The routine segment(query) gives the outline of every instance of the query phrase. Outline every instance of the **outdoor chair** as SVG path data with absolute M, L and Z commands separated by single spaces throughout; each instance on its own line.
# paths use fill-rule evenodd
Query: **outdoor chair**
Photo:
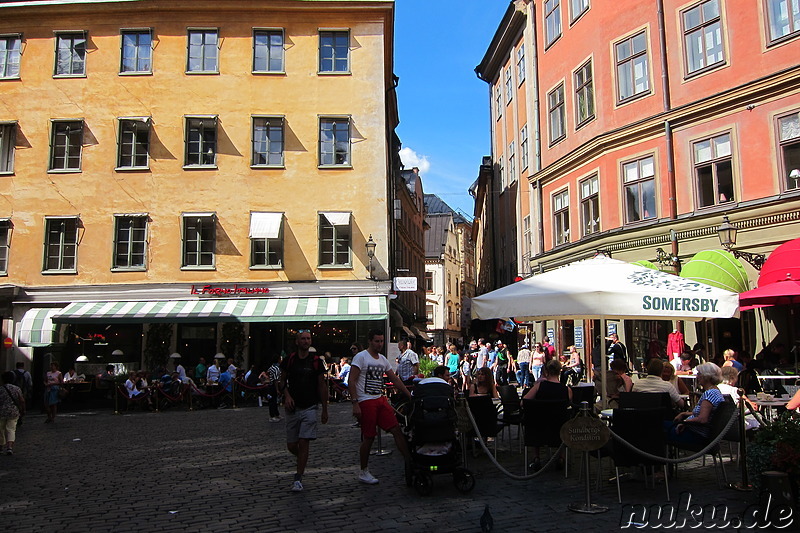
M 521 436 L 522 414 L 520 400 L 516 387 L 512 385 L 497 386 L 497 388 L 501 401 L 502 410 L 498 413 L 498 420 L 503 426 L 503 432 L 508 427 L 509 439 L 509 445 L 511 438 L 511 426 L 517 426 L 518 430 L 518 439 L 521 444 Z
M 710 423 L 710 434 L 708 440 L 699 445 L 673 444 L 673 448 L 677 450 L 685 450 L 689 452 L 695 453 L 705 448 L 708 443 L 714 441 L 724 430 L 731 418 L 738 416 L 736 410 L 736 405 L 729 399 L 719 405 L 712 415 Z M 714 461 L 714 466 L 720 488 L 728 486 L 728 480 L 722 459 L 719 443 L 716 444 L 705 453 L 711 455 Z M 717 465 L 717 459 L 719 459 L 719 466 L 722 472 L 722 477 L 725 483 L 720 482 L 719 474 L 716 469 Z M 677 476 L 677 466 L 675 472 Z
M 614 433 L 637 449 L 649 454 L 666 458 L 667 454 L 666 436 L 663 429 L 662 408 L 652 408 L 630 409 L 622 408 L 614 409 L 612 429 Z M 618 500 L 622 504 L 619 467 L 643 466 L 645 471 L 645 483 L 647 479 L 646 474 L 647 467 L 663 466 L 667 501 L 670 501 L 667 467 L 667 463 L 650 458 L 639 454 L 629 448 L 614 440 L 611 448 L 614 461 Z M 653 485 L 655 485 L 655 476 L 653 476 Z
M 674 416 L 674 412 L 671 399 L 668 393 L 664 392 L 659 393 L 645 392 L 620 392 L 618 402 L 620 409 L 661 409 L 661 420 L 672 420 Z
M 583 401 L 587 402 L 589 407 L 590 412 L 593 412 L 596 400 L 597 394 L 596 390 L 592 383 L 587 386 L 571 386 L 572 394 L 572 403 L 575 408 L 580 408 Z
M 528 463 L 528 447 L 537 447 L 559 448 L 562 443 L 560 431 L 564 423 L 570 419 L 573 414 L 568 400 L 547 400 L 525 399 L 522 402 L 525 454 L 524 452 L 525 475 L 527 475 Z M 567 477 L 569 453 L 566 453 L 565 477 Z
M 485 396 L 473 396 L 467 398 L 467 403 L 482 438 L 495 438 L 503 428 L 503 424 L 498 421 L 498 416 L 497 409 L 491 397 Z M 497 444 L 495 439 L 494 444 L 494 452 L 495 458 L 497 453 Z M 471 430 L 470 436 L 474 437 L 478 436 Z

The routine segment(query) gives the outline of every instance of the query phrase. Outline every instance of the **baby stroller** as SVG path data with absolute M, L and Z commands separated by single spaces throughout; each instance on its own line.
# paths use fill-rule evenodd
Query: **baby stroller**
M 440 474 L 451 474 L 456 488 L 463 493 L 469 493 L 475 486 L 474 474 L 463 466 L 463 451 L 456 432 L 457 415 L 451 387 L 445 383 L 417 384 L 414 390 L 414 397 L 410 412 L 407 417 L 406 432 L 412 463 L 406 473 L 407 486 L 413 486 L 420 495 L 426 496 L 431 493 L 433 486 L 433 476 Z

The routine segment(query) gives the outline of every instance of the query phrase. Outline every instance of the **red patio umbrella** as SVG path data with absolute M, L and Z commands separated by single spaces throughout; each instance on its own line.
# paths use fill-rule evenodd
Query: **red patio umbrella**
M 747 310 L 757 307 L 761 307 L 777 305 L 783 305 L 800 304 L 800 281 L 791 279 L 784 279 L 744 292 L 739 294 L 740 310 Z
M 758 287 L 761 288 L 769 284 L 789 279 L 794 280 L 800 280 L 800 238 L 798 238 L 787 242 L 777 247 L 769 256 L 759 274 Z

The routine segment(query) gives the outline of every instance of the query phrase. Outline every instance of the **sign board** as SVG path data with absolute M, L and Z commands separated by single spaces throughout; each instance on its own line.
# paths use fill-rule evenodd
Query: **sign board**
M 417 291 L 417 277 L 394 277 L 394 291 Z
M 607 335 L 609 336 L 617 333 L 617 325 L 619 325 L 615 322 L 608 322 L 607 325 Z
M 12 347 L 13 345 L 13 341 L 11 338 L 7 337 L 3 339 L 3 347 L 7 349 Z
M 574 326 L 574 344 L 577 349 L 584 349 L 584 328 L 581 324 L 581 326 Z
M 546 333 L 550 340 L 550 345 L 551 343 L 554 347 L 556 345 L 555 330 L 554 328 L 547 328 Z
M 561 439 L 570 449 L 578 451 L 594 451 L 599 449 L 609 441 L 610 437 L 610 432 L 607 425 L 597 418 L 586 416 L 579 416 L 570 420 L 563 425 L 560 431 L 560 435 Z

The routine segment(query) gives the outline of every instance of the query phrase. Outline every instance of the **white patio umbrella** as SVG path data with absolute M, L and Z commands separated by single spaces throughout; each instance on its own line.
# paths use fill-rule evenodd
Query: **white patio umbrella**
M 472 317 L 476 319 L 501 319 L 512 318 L 519 321 L 535 321 L 555 319 L 638 319 L 699 321 L 705 318 L 723 318 L 738 317 L 738 294 L 666 273 L 599 255 L 594 258 L 573 263 L 549 272 L 531 277 L 472 299 Z M 604 377 L 607 364 L 604 356 L 602 363 Z M 605 386 L 601 394 L 605 402 Z

